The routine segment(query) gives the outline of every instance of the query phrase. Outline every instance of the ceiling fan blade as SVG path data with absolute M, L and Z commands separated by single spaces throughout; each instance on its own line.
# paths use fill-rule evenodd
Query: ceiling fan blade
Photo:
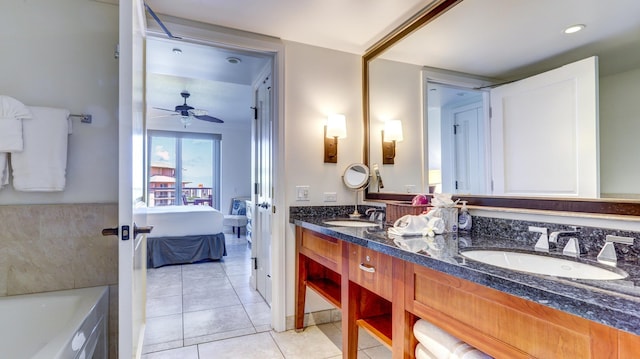
M 224 123 L 224 121 L 215 117 L 207 115 L 194 115 L 193 117 L 197 118 L 197 119 L 206 121 L 210 122 L 219 123 Z
M 175 110 L 173 109 L 164 109 L 166 108 L 153 107 L 153 109 L 161 110 L 166 111 L 175 112 Z

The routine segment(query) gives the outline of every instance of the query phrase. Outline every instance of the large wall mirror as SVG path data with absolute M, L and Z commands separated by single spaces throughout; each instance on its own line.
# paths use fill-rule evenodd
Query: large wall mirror
M 597 0 L 529 1 L 493 0 L 436 0 L 370 49 L 363 57 L 363 84 L 365 124 L 365 163 L 371 167 L 378 167 L 385 187 L 371 185 L 365 196 L 371 200 L 407 200 L 415 194 L 436 191 L 452 193 L 476 205 L 630 215 L 640 215 L 640 103 L 640 5 L 637 0 L 620 0 L 612 4 Z M 386 121 L 402 120 L 402 141 L 396 141 L 393 164 L 383 164 L 383 134 Z M 562 31 L 571 25 L 585 25 L 579 32 L 567 34 Z

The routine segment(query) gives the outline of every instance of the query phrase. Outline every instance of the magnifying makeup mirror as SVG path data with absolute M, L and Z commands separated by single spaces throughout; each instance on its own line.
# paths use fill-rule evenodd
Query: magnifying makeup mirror
M 359 163 L 355 163 L 348 166 L 345 170 L 343 176 L 343 181 L 346 187 L 354 191 L 355 193 L 355 209 L 353 213 L 348 216 L 351 218 L 358 218 L 362 216 L 362 214 L 358 212 L 358 192 L 363 190 L 368 186 L 370 178 L 370 174 L 369 169 L 366 165 Z

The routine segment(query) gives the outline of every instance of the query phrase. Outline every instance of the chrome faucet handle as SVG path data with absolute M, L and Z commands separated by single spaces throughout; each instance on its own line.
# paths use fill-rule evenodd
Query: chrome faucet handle
M 568 242 L 564 248 L 562 253 L 565 255 L 577 258 L 580 256 L 580 250 L 579 246 L 578 239 L 574 237 L 570 237 Z
M 549 246 L 548 229 L 543 227 L 528 226 L 528 230 L 531 232 L 535 232 L 541 234 L 538 240 L 535 245 L 534 249 L 537 251 L 544 252 L 549 252 Z
M 611 235 L 607 235 L 605 240 L 605 244 L 599 253 L 597 257 L 597 261 L 601 263 L 615 267 L 617 264 L 617 257 L 614 243 L 617 243 L 627 245 L 633 245 L 635 239 L 631 237 L 626 237 Z

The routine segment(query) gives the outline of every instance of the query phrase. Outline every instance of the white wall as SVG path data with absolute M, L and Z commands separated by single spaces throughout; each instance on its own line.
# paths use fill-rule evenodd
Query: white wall
M 66 190 L 62 192 L 42 193 L 17 192 L 9 185 L 0 191 L 0 204 L 105 203 L 117 201 L 117 164 L 118 156 L 117 131 L 118 61 L 113 57 L 118 38 L 118 8 L 112 5 L 90 1 L 64 0 L 31 0 L 27 1 L 3 1 L 0 13 L 0 43 L 3 49 L 0 58 L 0 94 L 13 97 L 27 105 L 45 106 L 65 108 L 76 114 L 87 113 L 93 115 L 93 124 L 82 124 L 79 119 L 73 119 L 73 133 L 69 138 Z
M 363 132 L 363 118 L 361 106 L 361 56 L 292 42 L 285 42 L 285 155 L 286 177 L 284 189 L 286 196 L 287 211 L 289 206 L 326 205 L 353 205 L 355 200 L 354 194 L 343 185 L 341 176 L 345 168 L 351 163 L 362 162 Z M 323 127 L 329 113 L 343 113 L 347 118 L 347 138 L 339 140 L 337 164 L 323 163 L 324 154 Z M 294 225 L 287 224 L 286 238 L 287 315 L 293 315 L 294 307 L 295 239 Z M 314 311 L 332 307 L 312 292 L 308 290 L 307 311 Z M 310 185 L 310 201 L 302 202 L 296 200 L 295 185 Z M 327 191 L 337 193 L 337 202 L 323 203 L 323 193 Z
M 640 198 L 640 168 L 637 157 L 640 152 L 640 142 L 637 137 L 640 132 L 640 121 L 638 117 L 640 113 L 640 102 L 637 97 L 640 92 L 640 68 L 630 71 L 600 78 L 600 166 L 601 194 L 605 197 Z

